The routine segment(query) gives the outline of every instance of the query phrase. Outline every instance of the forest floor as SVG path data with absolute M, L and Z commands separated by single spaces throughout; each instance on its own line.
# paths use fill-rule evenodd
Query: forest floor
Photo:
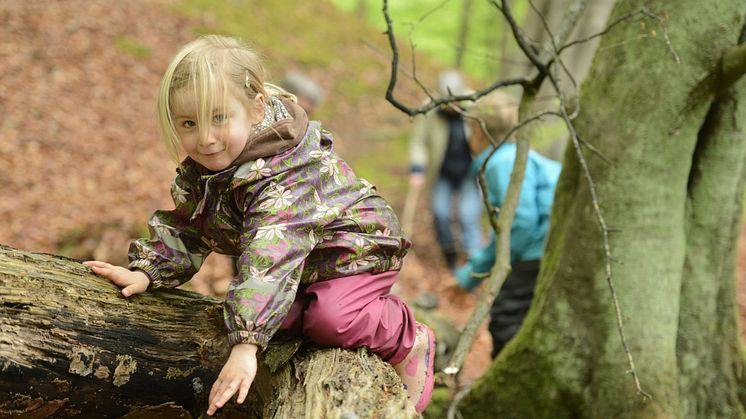
M 31 251 L 62 253 L 83 259 L 94 258 L 124 264 L 128 241 L 144 233 L 144 222 L 155 209 L 170 207 L 169 187 L 175 168 L 154 136 L 153 95 L 166 62 L 179 46 L 193 38 L 193 28 L 204 23 L 157 6 L 162 1 L 146 0 L 115 2 L 96 0 L 38 0 L 32 1 L 12 0 L 0 2 L 0 66 L 0 184 L 4 193 L 0 205 L 0 243 Z M 460 290 L 440 259 L 426 203 L 421 198 L 414 226 L 413 253 L 406 260 L 398 291 L 410 300 L 428 291 L 438 296 L 439 310 L 463 326 L 477 298 Z M 383 89 L 378 98 L 350 104 L 341 100 L 320 113 L 331 117 L 328 126 L 341 137 L 339 152 L 351 160 L 370 159 L 385 168 L 390 157 L 381 152 L 382 140 L 358 132 L 405 132 L 411 127 L 406 119 L 383 100 Z M 483 325 L 468 356 L 462 378 L 466 383 L 481 375 L 490 364 L 490 338 Z M 742 326 L 746 324 L 746 241 L 742 233 L 739 249 L 739 298 Z M 330 86 L 347 76 L 343 64 L 315 74 L 322 86 Z M 204 282 L 207 278 L 225 278 L 230 274 L 218 265 L 208 267 L 194 285 L 197 290 L 210 293 Z M 401 185 L 379 188 L 395 209 L 402 210 L 404 199 Z M 406 166 L 392 169 L 399 182 L 405 182 Z M 365 118 L 354 118 L 355 104 L 365 108 Z M 386 72 L 368 72 L 365 77 L 380 77 L 385 82 Z

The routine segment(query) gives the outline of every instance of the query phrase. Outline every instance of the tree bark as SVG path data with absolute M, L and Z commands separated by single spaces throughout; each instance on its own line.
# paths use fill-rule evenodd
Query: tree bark
M 534 301 L 522 328 L 458 406 L 463 417 L 542 418 L 744 418 L 746 371 L 737 324 L 735 294 L 735 251 L 741 217 L 746 163 L 746 83 L 742 78 L 722 92 L 714 92 L 692 104 L 692 92 L 720 65 L 722 55 L 736 47 L 746 21 L 746 3 L 740 0 L 705 3 L 692 0 L 677 2 L 635 0 L 617 3 L 612 19 L 643 7 L 650 13 L 642 21 L 630 21 L 605 35 L 582 90 L 581 112 L 574 123 L 580 136 L 613 161 L 612 165 L 586 151 L 586 155 L 606 222 L 619 231 L 612 234 L 613 277 L 623 316 L 627 339 L 643 389 L 653 397 L 646 400 L 637 393 L 618 331 L 610 293 L 605 278 L 605 257 L 588 185 L 571 146 L 566 154 L 554 204 L 551 229 Z
M 35 254 L 0 246 L 0 417 L 44 418 L 49 417 L 115 417 L 142 418 L 158 416 L 170 418 L 197 417 L 206 411 L 208 393 L 228 353 L 222 322 L 222 307 L 219 300 L 180 290 L 160 290 L 125 299 L 112 284 L 91 274 L 88 268 L 73 260 L 51 255 Z M 241 408 L 231 403 L 221 412 L 221 417 L 287 418 L 302 417 L 410 417 L 414 416 L 398 377 L 390 366 L 366 350 L 323 349 L 301 341 L 278 336 L 260 358 L 260 368 L 246 403 Z

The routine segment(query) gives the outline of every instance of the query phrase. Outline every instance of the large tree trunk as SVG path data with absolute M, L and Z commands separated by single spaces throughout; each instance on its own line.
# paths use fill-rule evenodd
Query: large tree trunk
M 609 164 L 585 150 L 606 222 L 612 229 L 610 244 L 613 257 L 613 280 L 622 310 L 627 340 L 643 390 L 653 396 L 646 400 L 637 393 L 617 328 L 614 308 L 605 275 L 606 260 L 588 186 L 573 148 L 569 147 L 554 204 L 551 230 L 534 302 L 521 330 L 458 407 L 465 417 L 544 418 L 744 418 L 745 365 L 737 325 L 735 294 L 735 250 L 742 210 L 746 148 L 746 82 L 742 79 L 724 91 L 712 88 L 722 54 L 737 44 L 744 27 L 746 4 L 741 0 L 710 2 L 692 1 L 632 0 L 617 4 L 612 19 L 643 6 L 662 20 L 648 16 L 628 21 L 604 37 L 582 92 L 581 112 L 575 124 L 580 135 L 614 162 Z
M 26 418 L 63 417 L 196 417 L 205 411 L 210 388 L 228 353 L 222 323 L 222 307 L 218 300 L 179 290 L 154 291 L 124 300 L 114 286 L 90 273 L 88 268 L 75 261 L 49 255 L 33 254 L 0 246 L 0 417 L 22 417 Z M 220 417 L 306 418 L 327 417 L 413 417 L 400 381 L 391 367 L 364 349 L 355 351 L 315 348 L 299 341 L 279 337 L 260 358 L 260 369 L 247 402 L 241 409 L 230 403 Z

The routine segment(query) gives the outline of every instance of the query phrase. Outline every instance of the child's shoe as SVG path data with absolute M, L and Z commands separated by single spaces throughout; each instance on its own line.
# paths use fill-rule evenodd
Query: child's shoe
M 435 351 L 435 344 L 434 335 L 431 329 L 418 322 L 415 341 L 412 349 L 402 362 L 393 366 L 400 377 L 408 393 L 410 401 L 415 405 L 415 409 L 418 413 L 424 411 L 431 400 L 433 388 L 433 366 Z

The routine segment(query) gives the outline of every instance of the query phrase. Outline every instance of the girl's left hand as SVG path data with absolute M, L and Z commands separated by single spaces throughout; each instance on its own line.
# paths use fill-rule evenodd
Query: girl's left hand
M 253 344 L 243 343 L 234 345 L 228 360 L 222 369 L 217 380 L 212 387 L 209 398 L 209 406 L 207 411 L 207 415 L 211 416 L 220 408 L 238 391 L 237 403 L 242 404 L 246 397 L 255 377 L 257 368 L 257 360 L 256 358 L 257 346 Z
M 119 286 L 124 288 L 120 292 L 126 297 L 145 292 L 150 284 L 150 279 L 146 273 L 137 270 L 133 271 L 123 267 L 112 265 L 108 263 L 99 261 L 87 261 L 82 263 L 90 267 L 94 273 L 107 279 Z

